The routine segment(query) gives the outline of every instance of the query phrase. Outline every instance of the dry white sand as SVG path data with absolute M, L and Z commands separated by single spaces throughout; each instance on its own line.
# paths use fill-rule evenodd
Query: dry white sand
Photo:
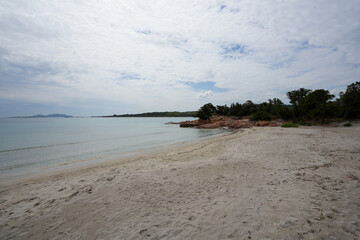
M 166 149 L 160 152 L 124 159 L 110 164 L 38 177 L 32 179 L 0 183 L 0 239 L 7 239 L 360 239 L 360 125 L 356 124 L 352 127 L 313 127 L 294 129 L 270 128 L 253 128 L 227 136 L 195 143 L 196 144 Z

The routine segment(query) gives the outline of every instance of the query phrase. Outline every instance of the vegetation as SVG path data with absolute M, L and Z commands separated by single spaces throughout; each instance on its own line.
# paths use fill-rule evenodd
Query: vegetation
M 250 116 L 250 120 L 255 121 L 263 120 L 268 121 L 272 120 L 271 119 L 271 114 L 265 111 L 259 111 L 255 113 Z
M 346 127 L 351 127 L 353 125 L 351 123 L 347 123 L 342 126 Z
M 219 115 L 224 115 L 222 114 L 218 114 L 217 109 L 210 103 L 208 103 L 201 107 L 199 111 L 196 113 L 195 117 L 198 117 L 199 119 L 206 120 L 210 118 L 211 116 L 216 114 Z M 227 105 L 223 106 L 226 107 L 226 106 Z
M 297 124 L 291 123 L 285 123 L 281 125 L 281 127 L 286 128 L 296 128 L 299 126 Z
M 313 90 L 302 88 L 287 92 L 287 97 L 289 98 L 291 105 L 285 105 L 280 99 L 276 98 L 270 99 L 266 102 L 257 104 L 249 100 L 242 104 L 238 103 L 233 103 L 229 106 L 225 105 L 219 105 L 215 106 L 211 103 L 208 103 L 203 106 L 197 111 L 195 116 L 205 120 L 214 115 L 233 116 L 239 117 L 250 116 L 250 119 L 254 121 L 263 120 L 271 120 L 271 118 L 280 118 L 286 120 L 292 120 L 295 122 L 301 123 L 304 125 L 309 125 L 309 122 L 316 123 L 323 123 L 327 122 L 331 119 L 360 119 L 360 82 L 356 82 L 349 85 L 345 93 L 341 92 L 339 98 L 334 100 L 334 96 L 328 90 L 320 89 Z
M 348 86 L 346 92 L 340 94 L 339 104 L 341 107 L 342 112 L 343 110 L 344 117 L 348 119 L 355 118 L 359 118 L 360 116 L 360 82 L 355 82 Z

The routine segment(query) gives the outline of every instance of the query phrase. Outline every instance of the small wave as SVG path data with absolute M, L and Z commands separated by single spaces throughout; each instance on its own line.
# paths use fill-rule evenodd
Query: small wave
M 86 141 L 82 142 L 66 143 L 58 144 L 46 145 L 40 146 L 26 147 L 22 148 L 12 149 L 0 150 L 0 153 L 12 152 L 28 150 L 44 148 L 54 147 L 58 146 L 73 145 L 77 144 L 86 143 Z
M 6 171 L 14 169 L 23 168 L 21 167 L 31 166 L 35 164 L 33 163 L 23 163 L 19 164 L 11 165 L 0 166 L 0 172 L 2 171 Z

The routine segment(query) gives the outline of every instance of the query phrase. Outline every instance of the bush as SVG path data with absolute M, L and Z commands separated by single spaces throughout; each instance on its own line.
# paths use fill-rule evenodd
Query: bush
M 293 123 L 285 123 L 284 125 L 283 123 L 281 127 L 286 128 L 292 128 L 290 127 L 294 128 L 298 128 L 298 125 Z
M 267 112 L 263 111 L 258 111 L 260 112 L 257 112 L 250 116 L 250 120 L 253 121 L 257 121 L 261 120 L 270 121 L 271 119 L 271 114 Z
M 278 108 L 275 112 L 276 116 L 277 115 L 281 118 L 285 120 L 289 120 L 294 118 L 294 115 L 293 110 L 286 106 L 282 106 Z
M 351 127 L 353 125 L 351 123 L 347 123 L 342 126 L 346 127 Z
M 312 126 L 313 124 L 311 122 L 303 120 L 302 120 L 299 122 L 297 123 L 303 126 Z

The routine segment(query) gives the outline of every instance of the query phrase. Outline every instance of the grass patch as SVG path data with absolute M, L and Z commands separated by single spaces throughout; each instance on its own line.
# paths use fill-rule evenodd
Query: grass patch
M 353 125 L 351 123 L 347 123 L 342 126 L 346 127 L 351 127 Z
M 281 125 L 281 127 L 286 128 L 298 128 L 298 125 L 293 123 L 285 123 Z

